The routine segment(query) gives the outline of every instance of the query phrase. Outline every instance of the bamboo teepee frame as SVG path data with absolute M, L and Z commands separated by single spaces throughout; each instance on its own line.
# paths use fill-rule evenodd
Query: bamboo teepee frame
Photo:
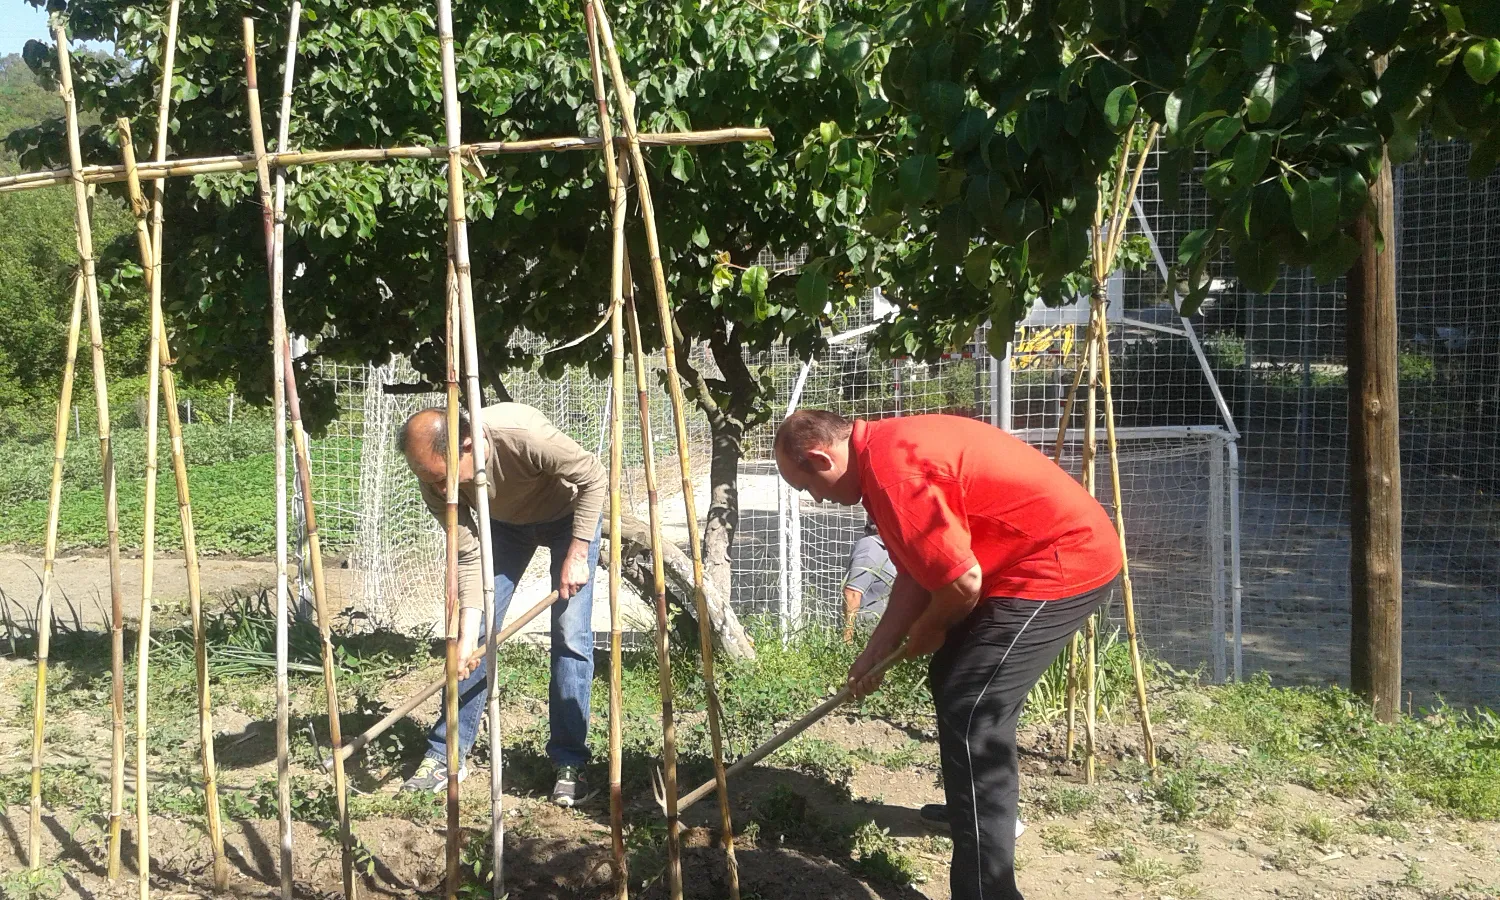
M 1092 236 L 1090 313 L 1084 345 L 1085 363 L 1079 366 L 1065 399 L 1052 458 L 1060 462 L 1080 386 L 1087 378 L 1081 479 L 1091 495 L 1095 494 L 1099 388 L 1103 385 L 1103 413 L 1110 466 L 1113 518 L 1122 556 L 1122 591 L 1128 646 L 1143 741 L 1142 754 L 1154 774 L 1157 762 L 1137 630 L 1122 500 L 1115 414 L 1109 363 L 1107 282 L 1123 243 L 1129 215 L 1146 163 L 1160 129 L 1153 123 L 1131 168 L 1131 155 L 1138 127 L 1133 123 L 1124 135 L 1109 205 L 1096 207 Z M 1066 752 L 1070 759 L 1073 753 L 1080 652 L 1085 656 L 1083 674 L 1085 693 L 1084 724 L 1085 749 L 1084 768 L 1087 783 L 1095 783 L 1097 694 L 1097 612 L 1086 623 L 1081 643 L 1076 633 L 1069 650 L 1066 702 L 1067 727 Z
M 292 896 L 287 653 L 289 616 L 286 433 L 292 436 L 320 634 L 347 897 L 355 897 L 343 762 L 390 723 L 384 720 L 349 744 L 342 744 L 331 639 L 308 458 L 283 302 L 286 168 L 330 163 L 446 158 L 450 177 L 448 304 L 450 459 L 457 459 L 458 377 L 462 369 L 471 419 L 479 420 L 478 339 L 469 270 L 461 161 L 484 155 L 599 149 L 605 158 L 615 242 L 609 315 L 616 398 L 622 398 L 627 312 L 645 443 L 651 442 L 644 364 L 624 245 L 626 172 L 635 174 L 669 370 L 675 371 L 674 331 L 642 146 L 692 146 L 771 139 L 768 128 L 735 128 L 642 135 L 602 3 L 586 0 L 585 11 L 602 136 L 461 143 L 450 1 L 437 0 L 444 81 L 445 145 L 306 152 L 290 151 L 287 140 L 300 7 L 293 3 L 276 152 L 267 152 L 261 120 L 252 20 L 242 23 L 252 152 L 233 156 L 166 160 L 167 128 L 179 0 L 170 0 L 154 161 L 136 160 L 128 121 L 118 122 L 126 161 L 121 165 L 83 166 L 65 32 L 56 26 L 69 137 L 69 167 L 0 178 L 0 193 L 67 183 L 74 185 L 80 264 L 57 422 L 42 599 L 32 765 L 32 822 L 29 863 L 40 865 L 40 792 L 48 637 L 66 429 L 78 340 L 86 306 L 92 346 L 111 558 L 114 734 L 110 826 L 110 876 L 118 877 L 124 790 L 123 599 L 118 567 L 118 530 L 100 320 L 87 206 L 93 183 L 126 182 L 137 214 L 137 237 L 150 300 L 151 429 L 156 421 L 156 400 L 165 402 L 189 581 L 199 693 L 199 725 L 215 888 L 228 882 L 217 803 L 212 724 L 196 548 L 170 349 L 161 309 L 162 209 L 166 178 L 218 172 L 255 171 L 271 283 L 273 387 L 276 479 L 277 748 L 280 881 L 283 898 Z M 611 793 L 617 896 L 627 896 L 620 780 L 621 689 L 619 600 L 619 477 L 624 402 L 617 399 L 612 412 L 611 595 Z M 149 871 L 149 813 L 145 757 L 153 517 L 148 513 L 137 692 L 138 867 Z M 503 892 L 500 738 L 494 655 L 497 645 L 557 599 L 554 593 L 486 642 L 492 753 L 491 806 L 495 896 Z M 729 862 L 731 898 L 739 894 L 710 633 L 700 627 L 722 838 Z M 670 389 L 690 532 L 699 622 L 707 623 L 701 543 L 695 516 L 682 387 L 672 379 Z M 675 756 L 659 510 L 651 491 L 668 755 Z M 474 442 L 486 621 L 496 630 L 482 441 Z M 447 686 L 456 701 L 456 483 L 450 486 Z M 449 777 L 448 895 L 456 894 L 458 845 L 456 778 Z M 613 137 L 604 85 L 603 56 L 620 106 L 625 136 Z M 677 821 L 669 816 L 672 897 L 682 896 Z M 147 504 L 154 504 L 155 441 L 148 448 Z M 154 202 L 147 206 L 142 184 L 156 182 Z

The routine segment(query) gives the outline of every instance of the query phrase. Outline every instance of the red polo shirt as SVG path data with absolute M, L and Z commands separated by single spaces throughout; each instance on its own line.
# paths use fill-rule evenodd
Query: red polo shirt
M 1108 584 L 1121 569 L 1122 557 L 1117 534 L 1105 510 L 1077 481 L 1038 450 L 1002 430 L 977 420 L 945 414 L 853 422 L 851 463 L 859 473 L 863 505 L 877 525 L 896 566 L 930 591 L 949 585 L 978 562 L 983 572 L 981 596 L 1049 600 L 1073 597 Z

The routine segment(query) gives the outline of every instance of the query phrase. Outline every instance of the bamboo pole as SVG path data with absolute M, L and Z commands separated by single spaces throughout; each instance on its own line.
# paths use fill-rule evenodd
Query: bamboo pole
M 137 828 L 136 836 L 139 897 L 143 900 L 149 899 L 150 853 L 147 761 L 149 653 L 154 574 L 154 548 L 156 516 L 156 482 L 158 467 L 157 441 L 160 391 L 160 337 L 162 328 L 160 303 L 152 302 L 149 319 L 147 364 L 148 372 L 142 553 L 142 587 L 138 621 L 135 784 Z M 155 300 L 154 257 L 148 225 L 149 208 L 135 173 L 135 156 L 129 122 L 123 118 L 116 120 L 127 172 L 129 197 L 134 215 L 148 294 Z
M 345 760 L 361 750 L 377 737 L 402 720 L 428 699 L 443 689 L 447 678 L 439 678 L 414 693 L 375 724 L 349 741 L 336 753 Z M 558 594 L 554 591 L 520 616 L 516 617 L 499 632 L 490 639 L 486 646 L 478 649 L 468 657 L 468 662 L 475 662 L 482 658 L 494 647 L 498 647 L 558 600 Z M 332 761 L 325 762 L 325 768 L 331 768 Z
M 449 257 L 457 277 L 457 296 L 462 351 L 473 449 L 475 514 L 480 550 L 483 612 L 487 630 L 495 631 L 494 567 L 489 507 L 488 448 L 482 424 L 483 404 L 479 373 L 478 337 L 471 275 L 461 139 L 461 110 L 458 99 L 450 1 L 438 0 L 439 32 L 443 70 L 443 94 L 448 186 Z M 503 897 L 503 749 L 494 642 L 487 642 L 487 706 L 491 756 L 490 777 L 491 796 L 492 896 Z M 450 784 L 456 785 L 456 773 L 450 769 Z
M 61 504 L 61 493 L 68 427 L 67 417 L 71 405 L 85 285 L 81 274 L 76 280 L 54 431 L 54 452 L 46 529 L 41 595 L 37 621 L 37 676 L 34 705 L 34 723 L 31 765 L 31 829 L 28 861 L 30 869 L 37 870 L 40 865 L 40 815 L 41 753 L 45 723 L 46 674 L 51 632 L 51 596 L 55 582 L 55 565 Z
M 268 166 L 290 168 L 339 163 L 368 163 L 415 159 L 446 159 L 448 152 L 446 145 L 413 145 L 388 148 L 359 148 L 340 150 L 279 152 L 269 155 Z M 141 163 L 137 174 L 144 181 L 209 174 L 252 171 L 258 165 L 252 153 Z M 464 158 L 544 152 L 564 152 L 600 150 L 603 139 L 584 137 L 555 137 L 513 141 L 489 141 L 460 145 Z M 640 134 L 640 142 L 647 146 L 699 146 L 773 140 L 768 128 L 736 128 L 696 131 Z M 0 193 L 35 189 L 65 184 L 72 180 L 71 169 L 63 167 L 0 177 Z M 83 166 L 83 179 L 90 184 L 121 182 L 125 180 L 123 166 Z M 624 147 L 626 138 L 616 138 L 617 146 Z
M 447 777 L 445 798 L 446 818 L 446 850 L 445 889 L 447 900 L 455 900 L 458 886 L 460 842 L 458 771 L 461 763 L 459 756 L 458 694 L 459 642 L 458 557 L 460 438 L 458 348 L 460 325 L 458 321 L 458 279 L 451 254 L 448 259 L 446 283 L 446 418 L 445 533 L 446 537 L 445 602 L 445 676 L 444 711 Z
M 659 498 L 654 460 L 654 447 L 646 382 L 646 365 L 641 348 L 640 332 L 628 275 L 622 272 L 622 288 L 632 347 L 632 356 L 639 410 L 644 479 L 647 491 L 653 567 L 653 595 L 656 618 L 655 641 L 658 664 L 659 686 L 662 697 L 664 806 L 667 821 L 668 889 L 671 900 L 683 900 L 680 852 L 680 824 L 677 793 L 676 740 L 672 679 L 668 643 L 668 621 L 665 591 L 665 571 Z M 612 545 L 620 538 L 611 532 Z
M 200 752 L 205 796 L 206 828 L 213 857 L 213 884 L 216 892 L 228 888 L 228 863 L 223 850 L 221 811 L 219 807 L 206 642 L 202 612 L 200 572 L 182 432 L 170 345 L 163 315 L 159 340 L 162 404 L 165 409 L 183 545 L 194 646 L 195 672 L 198 692 Z M 159 99 L 154 154 L 158 164 L 166 160 L 170 115 L 170 101 L 180 0 L 172 0 L 169 9 L 162 67 L 162 86 Z M 165 179 L 154 182 L 150 248 L 152 253 L 150 288 L 152 305 L 160 308 L 162 303 L 163 227 Z
M 1085 779 L 1087 784 L 1095 783 L 1096 778 L 1097 642 L 1097 612 L 1090 615 L 1085 625 L 1083 641 L 1085 655 L 1084 678 L 1085 703 L 1084 707 Z M 1086 349 L 1088 376 L 1088 392 L 1086 398 L 1086 419 L 1082 463 L 1083 486 L 1092 497 L 1096 492 L 1095 462 L 1097 451 L 1097 397 L 1099 348 L 1098 341 L 1099 330 L 1096 320 L 1091 330 L 1093 337 Z
M 739 899 L 739 884 L 731 812 L 723 756 L 720 705 L 715 682 L 711 628 L 705 595 L 701 539 L 695 505 L 684 397 L 676 366 L 673 320 L 662 261 L 651 193 L 634 113 L 634 97 L 624 76 L 602 1 L 593 0 L 600 40 L 607 58 L 619 105 L 638 192 L 638 201 L 645 230 L 662 337 L 665 366 L 675 425 L 687 527 L 694 572 L 695 600 L 700 636 L 700 654 L 705 687 L 708 722 L 720 811 L 721 841 L 726 854 L 731 900 Z
M 1104 413 L 1110 462 L 1114 520 L 1122 555 L 1122 590 L 1128 646 L 1143 737 L 1143 753 L 1152 772 L 1156 770 L 1157 762 L 1153 729 L 1151 723 L 1134 609 L 1134 597 L 1124 519 L 1108 345 L 1107 305 L 1097 310 L 1099 341 L 1102 348 L 1102 374 L 1105 406 Z M 1160 125 L 1152 123 L 1135 166 L 1127 192 L 1117 195 L 1107 246 L 1097 270 L 1106 274 L 1112 270 L 1125 236 L 1128 211 L 1133 205 L 1148 157 L 1159 133 Z M 1128 138 L 1122 153 L 1121 173 L 1123 174 L 1130 144 Z M 1096 273 L 1096 283 L 1104 277 Z
M 262 204 L 271 204 L 270 226 L 267 238 L 272 287 L 271 296 L 273 307 L 279 308 L 280 334 L 284 385 L 305 534 L 306 557 L 311 573 L 314 603 L 320 637 L 322 667 L 331 748 L 335 751 L 333 768 L 336 808 L 340 838 L 342 886 L 347 900 L 354 900 L 358 892 L 353 869 L 354 845 L 348 810 L 347 783 L 342 760 L 336 752 L 342 745 L 341 719 L 337 689 L 337 663 L 331 637 L 332 619 L 328 604 L 315 502 L 311 481 L 311 470 L 307 436 L 303 426 L 294 368 L 288 351 L 289 340 L 284 309 L 285 174 L 278 167 L 273 195 L 267 188 L 268 171 L 257 170 Z M 300 2 L 293 2 L 290 13 L 281 105 L 278 126 L 278 149 L 288 142 L 292 92 L 301 13 Z M 246 18 L 245 47 L 249 69 L 254 70 L 253 22 Z M 257 126 L 251 135 L 258 156 L 265 158 L 263 130 Z
M 275 517 L 276 543 L 276 672 L 277 714 L 276 737 L 278 797 L 279 875 L 282 900 L 291 900 L 293 887 L 292 833 L 288 750 L 289 746 L 288 625 L 289 613 L 286 443 L 288 385 L 286 379 L 288 356 L 283 305 L 273 301 L 271 305 L 273 361 L 273 405 L 276 436 L 274 450 L 276 506 Z M 255 151 L 257 179 L 269 274 L 274 281 L 276 269 L 274 208 L 271 197 L 269 171 L 266 160 L 255 59 L 253 19 L 245 18 L 243 24 L 248 108 L 252 141 Z
M 60 90 L 63 100 L 68 143 L 69 170 L 74 189 L 75 225 L 85 302 L 87 307 L 106 520 L 111 600 L 112 748 L 108 875 L 111 881 L 118 879 L 123 815 L 124 768 L 124 653 L 123 588 L 121 579 L 118 525 L 118 502 L 113 459 L 101 315 L 93 251 L 89 203 L 90 191 L 83 181 L 79 129 L 67 36 L 62 24 L 53 21 L 53 33 L 58 49 Z M 50 606 L 39 614 L 38 672 L 34 714 L 29 862 L 33 869 L 40 866 L 41 762 L 45 723 L 46 661 L 50 640 Z
M 604 156 L 604 168 L 612 212 L 612 233 L 610 306 L 612 381 L 610 412 L 610 536 L 609 583 L 610 626 L 609 739 L 610 825 L 616 899 L 625 900 L 628 896 L 628 872 L 623 830 L 622 754 L 622 638 L 620 616 L 621 547 L 621 490 L 623 430 L 624 365 L 623 300 L 625 288 L 625 256 L 624 224 L 626 213 L 623 162 L 616 160 L 600 59 L 595 11 L 590 2 L 584 8 L 592 77 Z

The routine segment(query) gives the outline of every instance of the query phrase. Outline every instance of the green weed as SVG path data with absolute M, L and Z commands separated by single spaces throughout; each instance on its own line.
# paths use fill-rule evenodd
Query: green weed
M 1190 769 L 1180 769 L 1167 772 L 1152 786 L 1152 796 L 1163 808 L 1161 813 L 1163 820 L 1171 822 L 1185 822 L 1196 816 L 1201 810 L 1199 798 L 1199 785 L 1196 773 Z
M 852 868 L 861 875 L 876 880 L 899 885 L 913 885 L 926 882 L 927 874 L 912 857 L 902 851 L 898 842 L 890 837 L 889 830 L 880 828 L 872 821 L 863 824 L 853 833 L 851 853 L 853 861 Z

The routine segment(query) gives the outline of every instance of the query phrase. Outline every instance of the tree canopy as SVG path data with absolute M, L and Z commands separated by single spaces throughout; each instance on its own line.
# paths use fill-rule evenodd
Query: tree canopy
M 860 199 L 875 165 L 871 142 L 840 139 L 830 159 L 809 173 L 803 140 L 834 120 L 852 135 L 875 88 L 866 78 L 864 53 L 837 50 L 818 34 L 832 22 L 827 8 L 796 27 L 774 7 L 681 5 L 644 2 L 612 4 L 624 66 L 638 96 L 642 129 L 662 131 L 764 124 L 776 143 L 648 151 L 665 259 L 680 325 L 691 339 L 755 348 L 783 338 L 802 349 L 817 341 L 832 292 L 807 289 L 752 264 L 762 250 L 787 254 L 804 246 L 861 257 Z M 293 170 L 289 182 L 288 315 L 291 329 L 316 338 L 313 354 L 345 361 L 372 361 L 407 352 L 429 377 L 440 373 L 446 189 L 439 163 L 408 161 Z M 507 344 L 517 327 L 563 343 L 595 324 L 607 295 L 608 217 L 599 154 L 574 152 L 487 158 L 484 177 L 470 179 L 468 198 L 481 356 L 499 370 L 516 361 Z M 426 2 L 365 4 L 336 0 L 308 8 L 297 66 L 292 143 L 305 150 L 438 142 L 442 131 L 437 33 Z M 252 174 L 173 180 L 168 192 L 165 287 L 181 364 L 190 376 L 233 376 L 252 397 L 269 389 L 267 286 Z M 463 4 L 455 24 L 466 141 L 597 133 L 580 4 L 558 1 Z M 249 146 L 238 16 L 220 3 L 188 0 L 181 12 L 171 152 L 176 156 L 242 152 Z M 93 59 L 77 65 L 80 102 L 107 123 L 123 115 L 143 124 L 153 118 L 163 26 L 158 10 L 97 0 L 74 0 L 67 12 L 74 37 L 113 35 L 129 67 Z M 257 7 L 262 93 L 268 132 L 275 120 L 286 7 Z M 29 164 L 56 164 L 64 158 L 59 124 L 53 123 L 11 138 Z M 545 357 L 547 368 L 583 362 L 604 370 L 603 339 Z M 873 28 L 885 17 L 882 2 L 839 3 L 839 15 Z M 112 127 L 91 129 L 85 155 L 92 161 L 114 161 Z M 53 49 L 32 43 L 27 60 L 45 76 L 56 66 Z M 642 234 L 630 232 L 637 273 L 645 271 Z
M 1136 0 L 950 0 L 906 3 L 880 30 L 880 45 L 890 53 L 880 76 L 885 95 L 904 115 L 899 150 L 878 175 L 865 226 L 878 235 L 907 230 L 914 238 L 887 260 L 887 280 L 921 287 L 883 339 L 896 352 L 934 352 L 987 316 L 1001 337 L 1037 298 L 1053 306 L 1078 296 L 1100 184 L 1133 121 L 1160 125 L 1164 152 L 1158 177 L 1169 205 L 1185 178 L 1200 178 L 1211 203 L 1212 225 L 1188 236 L 1179 249 L 1189 289 L 1183 308 L 1191 314 L 1209 287 L 1208 266 L 1227 252 L 1237 277 L 1254 292 L 1269 291 L 1283 265 L 1309 266 L 1326 281 L 1347 271 L 1360 251 L 1349 226 L 1366 211 L 1368 191 L 1388 148 L 1393 164 L 1411 158 L 1424 131 L 1474 142 L 1472 174 L 1479 177 L 1500 162 L 1500 6 L 1486 0 Z

